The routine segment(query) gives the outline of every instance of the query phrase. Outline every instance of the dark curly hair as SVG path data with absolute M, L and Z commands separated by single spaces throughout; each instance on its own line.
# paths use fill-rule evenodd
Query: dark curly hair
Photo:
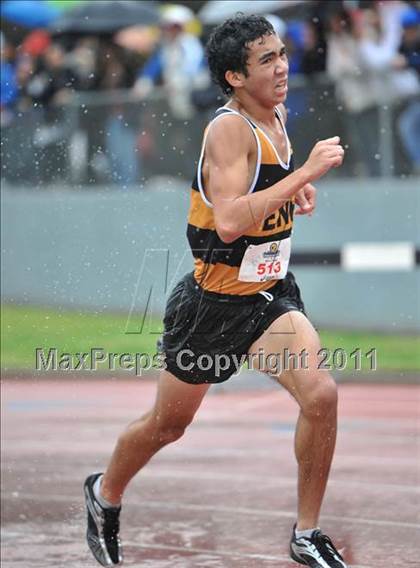
M 235 17 L 227 20 L 213 31 L 208 41 L 206 50 L 207 54 L 208 63 L 213 81 L 220 86 L 223 92 L 227 95 L 233 94 L 233 87 L 226 81 L 225 76 L 226 71 L 230 70 L 242 73 L 248 77 L 247 65 L 249 53 L 249 49 L 248 45 L 255 40 L 264 36 L 274 34 L 275 32 L 270 22 L 265 18 L 261 16 L 253 15 L 245 16 L 239 12 Z

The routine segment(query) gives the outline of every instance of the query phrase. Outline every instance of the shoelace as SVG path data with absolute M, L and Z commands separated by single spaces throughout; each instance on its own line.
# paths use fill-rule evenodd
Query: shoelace
M 330 538 L 326 535 L 320 532 L 316 532 L 312 538 L 313 540 L 320 549 L 332 559 L 334 559 L 335 554 L 340 560 L 344 560 L 333 544 Z

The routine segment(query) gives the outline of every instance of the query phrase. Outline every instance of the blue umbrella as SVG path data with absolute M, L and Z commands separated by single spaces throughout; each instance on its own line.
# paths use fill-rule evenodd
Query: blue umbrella
M 79 4 L 63 13 L 59 19 L 50 26 L 52 33 L 64 33 L 68 32 L 79 33 L 114 33 L 120 29 L 138 24 L 147 26 L 156 24 L 160 21 L 160 16 L 157 3 L 152 1 L 142 0 L 143 1 L 121 0 L 93 0 L 95 1 L 86 2 Z
M 46 27 L 56 20 L 61 13 L 55 8 L 42 0 L 7 0 L 1 3 L 1 18 L 11 23 L 25 26 L 31 28 Z

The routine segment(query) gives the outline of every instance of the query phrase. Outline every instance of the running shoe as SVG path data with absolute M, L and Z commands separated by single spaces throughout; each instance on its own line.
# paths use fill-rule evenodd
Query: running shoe
M 301 564 L 309 566 L 312 568 L 348 568 L 341 555 L 337 550 L 329 537 L 319 530 L 315 530 L 310 538 L 306 537 L 296 538 L 295 532 L 296 524 L 293 528 L 292 538 L 290 544 L 290 555 L 292 559 Z
M 93 486 L 97 479 L 103 473 L 96 473 L 87 477 L 84 485 L 84 489 L 87 511 L 87 531 L 86 535 L 89 548 L 97 561 L 103 566 L 111 566 L 121 563 L 123 559 L 121 543 L 119 537 L 119 518 L 121 507 L 104 508 L 99 504 L 94 495 Z

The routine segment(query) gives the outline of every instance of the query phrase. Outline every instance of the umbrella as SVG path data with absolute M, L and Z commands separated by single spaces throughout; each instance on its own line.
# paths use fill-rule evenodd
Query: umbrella
M 55 8 L 42 0 L 7 0 L 1 4 L 1 18 L 10 23 L 17 24 L 30 28 L 46 27 L 59 17 L 59 11 Z
M 246 14 L 261 14 L 278 11 L 295 5 L 302 4 L 305 0 L 253 0 L 228 0 L 212 1 L 206 3 L 203 8 L 199 11 L 198 15 L 202 22 L 206 24 L 217 24 L 234 15 L 238 12 Z
M 146 25 L 153 25 L 158 23 L 160 18 L 159 12 L 154 2 L 126 0 L 96 0 L 77 5 L 73 8 L 64 12 L 61 16 L 51 27 L 52 31 L 56 33 L 72 32 L 79 33 L 113 33 L 123 28 L 137 24 Z

